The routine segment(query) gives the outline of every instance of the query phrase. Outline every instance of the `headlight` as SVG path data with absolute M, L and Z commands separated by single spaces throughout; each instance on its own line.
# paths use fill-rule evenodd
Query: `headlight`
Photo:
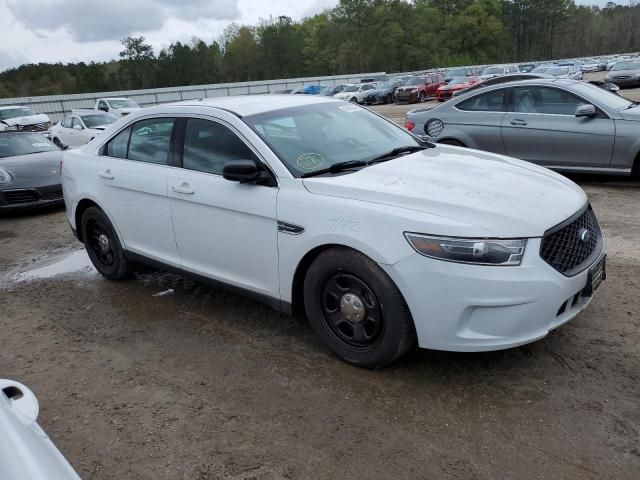
M 484 265 L 503 266 L 513 266 L 520 265 L 524 254 L 527 240 L 523 239 L 506 240 L 496 239 L 466 239 L 446 237 L 435 237 L 412 233 L 405 233 L 405 237 L 417 252 L 427 257 L 451 262 Z
M 9 171 L 6 170 L 2 168 L 0 168 L 0 184 L 7 184 L 11 182 L 12 181 L 12 177 Z
M 412 88 L 411 92 L 413 93 L 418 92 L 418 88 Z
M 439 119 L 435 119 L 428 122 L 426 126 L 425 131 L 430 137 L 435 138 L 441 133 L 445 126 L 443 122 Z

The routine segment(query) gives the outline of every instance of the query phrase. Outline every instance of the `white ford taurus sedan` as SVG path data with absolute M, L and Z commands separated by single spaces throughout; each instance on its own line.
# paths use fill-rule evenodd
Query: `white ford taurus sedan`
M 502 156 L 455 147 L 429 144 L 364 108 L 331 98 L 307 96 L 243 96 L 181 102 L 145 109 L 120 120 L 84 148 L 64 153 L 63 184 L 68 220 L 98 270 L 110 280 L 128 277 L 136 263 L 148 263 L 193 275 L 252 295 L 283 311 L 304 313 L 323 342 L 342 359 L 362 366 L 379 367 L 392 361 L 414 346 L 457 351 L 481 351 L 508 348 L 538 340 L 583 310 L 606 275 L 602 234 L 584 191 L 565 177 L 532 164 Z

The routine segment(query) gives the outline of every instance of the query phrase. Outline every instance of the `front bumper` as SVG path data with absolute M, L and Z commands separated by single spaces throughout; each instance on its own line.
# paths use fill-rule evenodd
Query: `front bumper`
M 397 92 L 396 95 L 396 101 L 399 103 L 416 103 L 418 100 L 418 95 L 420 95 L 416 92 L 411 93 L 407 92 Z
M 456 351 L 487 351 L 505 349 L 529 343 L 545 337 L 549 332 L 572 319 L 590 303 L 592 297 L 581 296 L 587 284 L 590 266 L 580 273 L 572 277 L 566 277 L 549 266 L 539 255 L 541 239 L 529 239 L 521 266 L 515 267 L 502 267 L 459 264 L 430 259 L 416 253 L 393 265 L 382 266 L 391 277 L 403 294 L 413 316 L 420 347 L 439 350 Z M 605 252 L 601 252 L 594 265 L 602 259 Z
M 640 77 L 630 77 L 623 79 L 613 78 L 609 78 L 605 79 L 606 82 L 615 84 L 620 87 L 633 87 L 640 86 Z
M 9 212 L 18 211 L 41 208 L 65 204 L 64 203 L 61 184 L 53 184 L 44 186 L 25 188 L 5 188 L 0 191 L 0 212 Z

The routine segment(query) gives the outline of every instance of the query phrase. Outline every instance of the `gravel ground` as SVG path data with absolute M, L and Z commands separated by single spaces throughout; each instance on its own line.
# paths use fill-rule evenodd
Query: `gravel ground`
M 167 273 L 148 270 L 125 282 L 110 282 L 98 277 L 72 236 L 61 210 L 0 219 L 0 377 L 18 379 L 33 388 L 41 403 L 40 422 L 84 479 L 411 479 L 637 479 L 640 468 L 640 259 L 640 183 L 626 180 L 584 176 L 574 178 L 587 191 L 603 226 L 609 255 L 609 277 L 588 309 L 575 319 L 535 344 L 501 352 L 469 354 L 417 351 L 382 371 L 360 370 L 336 360 L 319 345 L 305 321 L 280 316 L 261 304 Z

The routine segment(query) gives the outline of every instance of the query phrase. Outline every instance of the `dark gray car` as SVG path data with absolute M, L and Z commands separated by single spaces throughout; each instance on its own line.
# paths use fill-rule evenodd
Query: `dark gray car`
M 628 174 L 637 173 L 640 166 L 640 107 L 635 103 L 585 82 L 570 80 L 546 80 L 542 79 L 517 82 L 489 87 L 460 96 L 429 110 L 419 108 L 408 112 L 405 126 L 418 135 L 427 135 L 437 142 L 484 150 L 525 160 L 558 170 Z
M 0 212 L 13 211 L 59 204 L 63 204 L 63 197 L 61 185 L 61 170 L 62 151 L 56 146 L 40 134 L 23 132 L 0 132 Z
M 631 61 L 623 61 L 615 64 L 606 76 L 605 81 L 616 84 L 620 87 L 636 87 L 640 86 L 640 60 L 635 60 Z

